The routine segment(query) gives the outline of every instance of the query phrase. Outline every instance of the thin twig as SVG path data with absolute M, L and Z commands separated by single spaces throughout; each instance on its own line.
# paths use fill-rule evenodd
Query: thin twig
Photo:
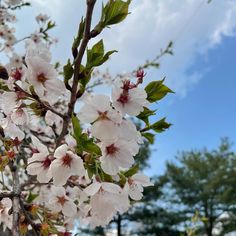
M 52 107 L 42 102 L 40 98 L 36 95 L 32 95 L 21 88 L 19 85 L 15 84 L 16 89 L 21 92 L 22 92 L 28 97 L 33 99 L 40 104 L 40 106 L 46 110 L 48 110 L 52 112 L 57 115 L 63 119 L 66 117 L 62 114 L 53 109 Z
M 2 200 L 4 198 L 8 198 L 12 199 L 14 197 L 19 197 L 19 194 L 17 194 L 13 192 L 4 192 L 0 193 L 0 200 Z
M 70 124 L 71 117 L 74 111 L 74 107 L 77 99 L 78 98 L 77 93 L 78 84 L 80 79 L 80 68 L 83 56 L 85 52 L 88 43 L 91 37 L 90 36 L 90 32 L 92 16 L 93 11 L 96 0 L 87 0 L 87 9 L 85 21 L 85 30 L 84 35 L 78 54 L 75 59 L 74 62 L 75 66 L 73 80 L 70 101 L 68 105 L 68 112 L 66 117 L 64 120 L 62 130 L 56 141 L 56 144 L 58 147 L 66 134 L 68 130 L 69 122 Z

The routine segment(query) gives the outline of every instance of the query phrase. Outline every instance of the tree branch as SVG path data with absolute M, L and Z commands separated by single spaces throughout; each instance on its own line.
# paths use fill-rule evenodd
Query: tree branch
M 33 99 L 40 104 L 41 107 L 48 111 L 48 110 L 52 112 L 57 115 L 63 119 L 66 117 L 62 114 L 53 109 L 52 107 L 42 102 L 40 98 L 36 95 L 32 95 L 21 88 L 19 85 L 15 84 L 15 86 L 17 90 L 18 91 L 22 92 L 28 97 Z
M 19 197 L 19 194 L 12 192 L 4 192 L 0 193 L 0 201 L 4 198 L 8 198 L 12 199 L 14 197 Z
M 85 21 L 85 28 L 84 35 L 78 54 L 75 59 L 74 62 L 75 67 L 74 72 L 73 81 L 71 90 L 71 94 L 70 101 L 68 105 L 68 112 L 66 118 L 64 119 L 63 126 L 61 133 L 58 137 L 56 143 L 57 146 L 59 146 L 65 135 L 66 135 L 71 118 L 72 115 L 74 111 L 74 107 L 77 99 L 78 98 L 77 93 L 78 84 L 80 79 L 80 68 L 82 60 L 83 57 L 88 43 L 91 37 L 90 36 L 90 31 L 93 11 L 96 0 L 87 0 L 87 9 Z
M 20 235 L 19 228 L 19 222 L 20 204 L 20 187 L 18 171 L 17 166 L 16 167 L 12 161 L 10 164 L 9 162 L 10 169 L 12 173 L 13 183 L 13 191 L 14 195 L 12 199 L 13 214 L 12 231 L 12 236 L 18 236 Z

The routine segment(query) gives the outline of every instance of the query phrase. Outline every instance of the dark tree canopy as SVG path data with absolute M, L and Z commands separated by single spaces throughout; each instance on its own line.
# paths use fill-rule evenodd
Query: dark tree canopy
M 201 217 L 203 217 L 203 230 L 208 236 L 212 236 L 212 231 L 222 213 L 234 213 L 236 205 L 236 193 L 235 189 L 236 179 L 236 155 L 231 149 L 231 145 L 227 139 L 222 139 L 220 146 L 216 150 L 210 151 L 206 149 L 199 151 L 182 152 L 177 157 L 177 163 L 173 162 L 167 163 L 167 170 L 165 175 L 166 179 L 166 188 L 171 189 L 169 197 L 172 203 L 177 204 L 182 211 L 186 216 L 186 221 L 188 216 L 198 211 Z

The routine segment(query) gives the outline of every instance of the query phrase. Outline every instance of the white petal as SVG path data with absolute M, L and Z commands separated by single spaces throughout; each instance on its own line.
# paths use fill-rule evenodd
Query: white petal
M 93 182 L 93 183 L 89 185 L 89 186 L 84 189 L 84 191 L 88 196 L 92 196 L 96 194 L 99 190 L 102 184 L 98 182 Z
M 149 177 L 144 175 L 145 174 L 138 173 L 134 175 L 131 177 L 132 180 L 140 184 L 145 187 L 149 186 L 153 186 L 154 184 L 150 182 L 150 181 Z
M 109 156 L 108 158 L 101 159 L 101 167 L 104 172 L 110 175 L 115 175 L 119 172 L 119 168 L 117 164 L 112 160 L 115 158 L 111 157 L 109 160 Z
M 62 213 L 66 216 L 72 216 L 76 214 L 77 212 L 77 208 L 75 204 L 70 200 L 68 201 L 66 201 L 63 206 L 62 209 Z
M 102 183 L 102 188 L 106 191 L 112 193 L 117 194 L 121 193 L 122 189 L 121 190 L 120 186 L 117 185 L 112 183 L 111 183 L 106 182 Z
M 50 169 L 44 169 L 44 168 L 40 171 L 42 172 L 39 172 L 37 176 L 37 181 L 38 179 L 39 183 L 48 183 L 52 177 L 52 175 L 50 171 L 48 170 Z
M 68 151 L 68 146 L 65 144 L 64 144 L 60 146 L 55 150 L 54 157 L 59 158 L 63 157 L 66 153 L 67 149 Z
M 82 159 L 76 155 L 74 155 L 71 165 L 71 175 L 75 175 L 84 176 L 85 174 L 85 168 L 84 168 Z
M 118 126 L 113 123 L 112 121 L 106 120 L 101 120 L 103 121 L 98 121 L 93 124 L 91 128 L 91 132 L 94 137 L 99 139 L 102 140 L 113 140 L 117 138 L 118 132 Z
M 62 166 L 61 161 L 59 160 L 55 160 L 51 163 L 50 170 L 51 171 L 53 178 L 53 182 L 55 186 L 61 186 L 65 185 L 69 177 L 71 176 L 70 169 L 66 167 Z
M 34 162 L 34 163 L 29 164 L 26 169 L 29 175 L 38 175 L 38 173 L 39 173 L 43 170 L 42 163 L 38 162 Z
M 143 196 L 142 191 L 141 193 L 138 189 L 134 188 L 131 188 L 129 192 L 129 196 L 134 200 L 138 201 L 142 199 Z
M 38 151 L 46 154 L 47 155 L 49 154 L 48 151 L 47 147 L 40 142 L 39 139 L 32 135 L 31 134 L 31 139 L 33 144 L 33 148 L 34 146 Z
M 87 104 L 83 106 L 80 110 L 77 115 L 78 119 L 83 123 L 91 123 L 95 121 L 99 116 L 99 115 L 96 109 L 94 109 L 91 105 Z

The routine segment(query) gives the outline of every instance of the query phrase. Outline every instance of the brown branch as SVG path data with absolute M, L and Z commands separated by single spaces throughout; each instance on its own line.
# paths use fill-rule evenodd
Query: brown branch
M 12 199 L 14 197 L 19 197 L 19 194 L 18 194 L 14 192 L 3 192 L 1 193 L 0 194 L 0 201 L 4 198 L 8 198 Z
M 19 200 L 20 198 L 20 187 L 18 171 L 17 166 L 12 162 L 10 162 L 9 165 L 10 169 L 12 173 L 13 183 L 13 192 L 15 196 L 13 196 L 12 201 L 13 214 L 12 231 L 12 236 L 18 236 L 20 235 L 19 228 L 19 222 L 20 204 Z
M 42 102 L 40 98 L 36 95 L 33 95 L 29 93 L 22 89 L 19 85 L 15 84 L 15 86 L 18 92 L 19 91 L 23 93 L 28 97 L 33 99 L 40 104 L 40 106 L 46 110 L 48 110 L 52 112 L 57 115 L 63 119 L 66 117 L 62 114 L 53 109 L 52 107 Z
M 62 130 L 56 141 L 56 146 L 59 146 L 61 142 L 66 134 L 67 133 L 72 114 L 73 114 L 76 101 L 78 97 L 77 94 L 78 85 L 79 81 L 81 78 L 80 72 L 80 68 L 85 51 L 88 43 L 91 38 L 90 33 L 91 24 L 92 16 L 93 11 L 96 0 L 87 0 L 87 9 L 85 21 L 85 28 L 84 35 L 78 54 L 75 59 L 74 62 L 75 67 L 74 72 L 73 81 L 71 90 L 71 94 L 70 101 L 68 105 L 68 111 L 67 115 L 64 120 Z

